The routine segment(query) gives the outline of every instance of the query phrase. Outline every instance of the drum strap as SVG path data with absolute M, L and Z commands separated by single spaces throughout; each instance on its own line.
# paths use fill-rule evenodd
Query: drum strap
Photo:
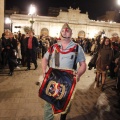
M 50 51 L 49 54 L 50 52 L 48 59 L 48 67 L 50 67 L 50 60 L 52 55 L 53 45 L 50 47 Z
M 59 58 L 59 53 L 57 49 L 55 51 L 55 67 L 59 67 L 60 64 L 59 61 L 60 63 Z M 75 71 L 77 67 L 76 58 L 77 60 L 78 50 L 78 43 L 76 46 L 75 53 L 75 57 L 73 67 L 73 68 Z M 49 65 L 51 64 L 49 63 L 51 58 L 53 47 L 53 45 L 50 50 L 50 52 L 48 60 L 48 66 L 51 67 Z M 59 45 L 58 47 L 60 47 Z
M 60 63 L 59 65 L 59 53 L 56 49 L 55 52 L 55 67 L 59 67 Z
M 78 69 L 77 68 L 77 63 L 76 63 L 78 52 L 78 44 L 77 44 L 75 52 L 75 57 L 73 67 L 74 70 Z

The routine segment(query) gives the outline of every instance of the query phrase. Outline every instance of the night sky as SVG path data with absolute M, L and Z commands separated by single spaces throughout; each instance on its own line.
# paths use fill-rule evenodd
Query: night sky
M 20 10 L 24 11 L 28 11 L 28 9 L 30 5 L 30 4 L 34 4 L 37 8 L 37 11 L 38 15 L 47 15 L 48 9 L 50 7 L 65 7 L 69 8 L 70 6 L 75 9 L 79 7 L 82 13 L 84 13 L 88 12 L 89 18 L 91 19 L 95 19 L 99 16 L 105 14 L 106 11 L 109 10 L 119 10 L 120 8 L 120 6 L 118 6 L 116 1 L 118 0 L 6 0 L 5 7 L 5 9 L 12 9 L 14 5 L 15 6 L 16 6 L 20 8 Z

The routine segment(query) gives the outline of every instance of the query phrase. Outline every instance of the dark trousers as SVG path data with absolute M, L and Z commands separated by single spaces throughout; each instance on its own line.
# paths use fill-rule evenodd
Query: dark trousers
M 0 69 L 2 66 L 2 58 L 1 54 L 2 52 L 0 50 Z
M 112 62 L 110 65 L 110 77 L 112 78 L 116 77 L 116 73 L 114 71 L 115 65 L 116 64 Z
M 27 61 L 26 54 L 24 53 L 22 53 L 22 61 L 21 62 L 23 66 L 25 66 Z
M 119 94 L 120 94 L 120 76 L 118 77 L 117 78 L 117 86 Z
M 27 67 L 30 68 L 30 63 L 32 59 L 32 63 L 33 62 L 35 66 L 37 66 L 36 53 L 35 51 L 31 49 L 27 49 Z
M 8 62 L 10 72 L 13 72 L 14 70 L 14 64 L 12 62 Z
M 1 63 L 3 66 L 4 68 L 6 66 L 7 62 L 7 53 L 4 49 L 4 51 L 2 51 L 1 55 L 2 59 Z
M 10 72 L 14 72 L 14 68 L 17 67 L 17 60 L 15 59 L 9 58 L 8 60 L 8 64 Z

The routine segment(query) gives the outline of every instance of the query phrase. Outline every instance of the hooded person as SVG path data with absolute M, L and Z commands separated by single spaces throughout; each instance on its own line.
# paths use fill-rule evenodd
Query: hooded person
M 44 55 L 43 59 L 42 60 L 42 70 L 44 79 L 40 88 L 39 92 L 39 96 L 45 100 L 48 102 L 45 103 L 44 112 L 44 120 L 53 120 L 54 118 L 54 114 L 61 113 L 61 115 L 60 120 L 66 120 L 66 116 L 70 109 L 69 108 L 68 103 L 70 106 L 70 102 L 72 94 L 74 92 L 74 88 L 77 80 L 77 82 L 79 81 L 81 76 L 83 75 L 86 70 L 86 66 L 85 57 L 82 47 L 72 41 L 71 37 L 72 35 L 72 30 L 68 24 L 66 22 L 62 27 L 60 31 L 60 38 L 61 40 L 57 43 L 52 45 Z M 64 77 L 65 73 L 66 75 L 69 70 L 70 79 L 63 79 Z M 43 98 L 44 96 L 47 97 L 51 98 L 52 96 L 52 100 L 49 102 L 47 100 Z M 57 72 L 61 74 L 62 75 L 56 74 L 60 76 L 58 77 L 54 77 Z M 69 86 L 70 85 L 70 87 L 67 87 L 66 88 L 66 83 Z M 73 91 L 72 91 L 71 91 L 71 86 L 72 86 L 73 87 Z M 79 65 L 78 68 L 76 67 L 78 62 Z M 56 103 L 58 106 L 58 108 L 55 107 Z M 68 95 L 69 94 L 69 96 L 66 96 L 64 95 Z M 53 105 L 54 103 L 55 100 L 55 105 Z M 68 93 L 69 90 L 70 92 L 71 93 Z M 44 87 L 45 85 L 46 89 Z M 67 94 L 64 93 L 66 93 L 67 91 Z M 52 101 L 53 99 L 53 102 L 51 102 Z M 64 109 L 66 108 L 67 110 Z M 62 84 L 61 82 L 62 80 Z

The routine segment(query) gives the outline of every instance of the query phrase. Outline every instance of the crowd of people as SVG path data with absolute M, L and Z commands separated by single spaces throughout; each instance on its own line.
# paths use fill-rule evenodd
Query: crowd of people
M 2 35 L 1 39 L 0 40 L 0 69 L 4 69 L 8 64 L 9 68 L 9 75 L 12 76 L 15 68 L 20 68 L 21 66 L 26 67 L 27 67 L 26 70 L 30 70 L 30 62 L 33 63 L 34 63 L 35 68 L 33 69 L 37 69 L 38 65 L 37 64 L 37 59 L 42 58 L 47 51 L 47 49 L 55 43 L 56 43 L 61 39 L 54 37 L 46 36 L 42 35 L 38 37 L 35 37 L 34 33 L 31 31 L 25 34 L 22 34 L 19 30 L 17 33 L 13 33 L 9 30 L 7 29 Z M 78 37 L 79 38 L 75 39 L 72 38 L 73 41 L 78 43 L 83 49 L 85 53 L 90 53 L 91 50 L 90 49 L 92 43 L 91 42 L 89 39 L 84 39 L 84 40 Z M 32 38 L 32 41 L 31 39 L 29 38 Z M 33 46 L 28 46 L 31 45 Z M 29 41 L 31 40 L 31 42 Z
M 0 68 L 3 69 L 4 69 L 7 64 L 9 67 L 9 73 L 10 77 L 12 75 L 14 70 L 17 66 L 18 69 L 20 64 L 21 65 L 24 67 L 26 67 L 26 70 L 30 70 L 31 65 L 29 64 L 34 63 L 35 68 L 33 69 L 37 69 L 38 65 L 37 64 L 37 59 L 43 58 L 44 54 L 47 52 L 48 48 L 59 41 L 60 39 L 42 35 L 39 37 L 35 37 L 34 32 L 30 31 L 28 32 L 30 33 L 22 34 L 19 30 L 18 33 L 13 33 L 9 30 L 5 30 L 5 31 L 2 35 L 0 42 Z M 89 62 L 88 66 L 89 71 L 93 66 L 96 70 L 96 85 L 98 88 L 99 84 L 99 79 L 101 76 L 102 80 L 102 90 L 105 88 L 103 87 L 105 83 L 106 75 L 109 75 L 112 79 L 117 77 L 117 70 L 119 59 L 118 59 L 120 55 L 120 41 L 118 37 L 109 38 L 105 37 L 102 37 L 102 33 L 95 38 L 90 39 L 86 38 L 83 38 L 85 39 L 79 37 L 75 39 L 73 37 L 72 40 L 76 43 L 77 43 L 82 47 L 85 54 L 90 54 L 88 55 L 92 56 L 92 60 Z M 109 74 L 107 74 L 108 72 L 109 70 Z
M 94 50 L 92 51 L 91 51 L 90 55 L 92 55 L 92 57 L 88 65 L 89 68 L 87 69 L 91 70 L 94 67 L 96 70 L 96 79 L 95 77 L 96 82 L 96 86 L 99 87 L 99 80 L 101 76 L 102 81 L 102 85 L 101 89 L 103 92 L 105 83 L 106 76 L 108 76 L 112 79 L 117 78 L 119 75 L 120 71 L 117 70 L 120 70 L 115 68 L 118 68 L 118 64 L 120 55 L 120 39 L 119 41 L 118 37 L 114 38 L 103 37 L 103 39 L 100 34 L 95 40 L 93 43 L 91 49 L 93 49 L 92 47 L 94 47 Z
M 36 70 L 38 66 L 37 61 L 37 59 L 41 59 L 42 58 L 43 65 L 47 62 L 49 56 L 48 56 L 47 52 L 49 47 L 56 43 L 59 43 L 60 40 L 63 39 L 62 45 L 63 43 L 63 49 L 67 47 L 65 45 L 72 41 L 70 39 L 72 39 L 73 43 L 77 43 L 83 49 L 84 53 L 90 55 L 91 59 L 88 65 L 88 69 L 90 70 L 94 67 L 95 70 L 96 68 L 96 72 L 95 81 L 96 87 L 100 87 L 100 80 L 101 82 L 101 91 L 104 91 L 106 78 L 108 76 L 112 79 L 116 79 L 116 85 L 114 89 L 112 89 L 117 91 L 118 95 L 120 95 L 120 41 L 118 36 L 110 38 L 106 37 L 102 37 L 102 33 L 95 38 L 91 39 L 78 37 L 77 39 L 72 38 L 68 38 L 72 36 L 70 35 L 67 36 L 67 33 L 69 30 L 71 34 L 71 32 L 71 28 L 67 28 L 68 30 L 67 32 L 66 29 L 62 28 L 60 38 L 55 38 L 48 36 L 41 35 L 40 37 L 35 37 L 34 32 L 32 31 L 27 32 L 29 33 L 23 34 L 19 31 L 19 32 L 14 34 L 9 30 L 5 30 L 5 31 L 2 35 L 0 42 L 0 69 L 4 69 L 8 64 L 9 70 L 8 76 L 12 76 L 15 68 L 24 67 L 26 67 L 26 71 L 30 70 L 31 68 L 31 63 L 35 64 L 34 65 L 34 70 Z M 68 40 L 69 39 L 68 43 L 64 43 L 65 39 Z M 44 74 L 46 68 L 44 68 L 44 66 L 42 66 Z M 83 60 L 79 61 L 81 60 L 77 61 L 82 64 Z M 118 106 L 120 109 L 120 104 Z M 65 36 L 67 37 L 65 38 L 63 37 Z M 64 64 L 64 62 L 60 65 Z M 61 116 L 61 118 L 63 117 L 65 116 Z M 84 60 L 85 62 L 85 57 Z
M 90 55 L 92 55 L 91 59 L 88 64 L 88 69 L 91 70 L 93 68 L 95 68 L 95 74 L 96 72 L 95 81 L 95 86 L 93 87 L 100 87 L 100 84 L 101 86 L 101 91 L 103 92 L 105 90 L 106 82 L 106 78 L 108 77 L 115 80 L 116 81 L 116 85 L 111 88 L 112 90 L 116 91 L 116 92 L 118 96 L 118 104 L 113 107 L 115 107 L 119 109 L 118 111 L 117 111 L 119 115 L 120 113 L 120 40 L 119 40 L 118 36 L 110 38 L 106 37 L 103 37 L 102 39 L 102 35 L 99 35 L 95 40 L 91 48 L 95 50 L 91 51 Z M 101 84 L 100 83 L 101 81 Z
M 13 33 L 9 30 L 5 30 L 5 31 L 2 35 L 1 39 L 0 40 L 0 69 L 4 69 L 8 64 L 9 70 L 9 75 L 12 76 L 15 68 L 20 68 L 22 66 L 27 68 L 24 70 L 30 70 L 31 68 L 31 63 L 34 63 L 34 70 L 37 69 L 38 65 L 37 64 L 37 59 L 42 58 L 47 50 L 49 46 L 55 43 L 56 43 L 56 38 L 40 36 L 39 38 L 35 37 L 34 32 L 32 31 L 27 32 L 29 33 L 23 34 L 19 31 L 17 32 L 19 33 Z

